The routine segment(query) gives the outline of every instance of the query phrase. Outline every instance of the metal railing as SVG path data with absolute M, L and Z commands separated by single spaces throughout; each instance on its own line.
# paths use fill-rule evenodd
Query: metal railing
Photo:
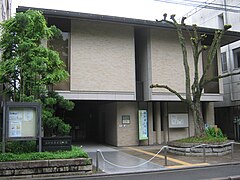
M 120 168 L 127 169 L 136 168 L 144 165 L 148 163 L 154 159 L 158 154 L 163 151 L 164 157 L 164 166 L 168 166 L 168 159 L 167 155 L 168 149 L 184 149 L 182 148 L 180 148 L 168 146 L 163 146 L 154 156 L 142 163 L 137 165 L 131 166 L 124 166 L 116 164 L 112 162 L 111 162 L 105 158 L 102 151 L 98 149 L 96 152 L 96 170 L 98 173 L 99 169 L 99 156 L 100 158 L 100 155 L 104 162 L 105 162 L 110 165 Z M 201 147 L 203 148 L 203 155 L 202 153 L 203 159 L 204 164 L 206 161 L 206 147 L 219 147 L 219 145 L 218 145 L 201 144 L 190 148 L 185 148 L 186 150 L 190 151 L 193 149 Z M 220 145 L 223 146 L 231 145 L 231 159 L 233 159 L 234 149 L 234 144 L 236 144 L 240 145 L 240 143 L 236 142 L 228 142 L 230 143 L 222 144 Z

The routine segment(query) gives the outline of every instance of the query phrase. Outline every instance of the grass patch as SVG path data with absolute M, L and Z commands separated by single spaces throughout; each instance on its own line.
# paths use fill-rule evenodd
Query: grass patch
M 227 142 L 228 138 L 227 140 L 227 137 L 209 137 L 206 136 L 202 137 L 192 137 L 178 140 L 175 142 L 186 143 L 207 143 L 205 144 L 212 143 L 216 143 Z
M 79 147 L 75 146 L 73 146 L 71 151 L 66 151 L 48 152 L 38 152 L 22 153 L 18 154 L 12 153 L 0 153 L 0 162 L 9 161 L 18 161 L 37 160 L 41 160 L 58 159 L 62 159 L 81 158 L 88 158 L 88 154 Z

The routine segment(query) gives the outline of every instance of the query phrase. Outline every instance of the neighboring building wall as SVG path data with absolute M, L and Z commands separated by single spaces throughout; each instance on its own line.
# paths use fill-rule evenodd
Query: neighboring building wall
M 236 76 L 228 77 L 223 79 L 224 91 L 224 101 L 221 103 L 215 104 L 218 106 L 229 106 L 237 104 L 240 104 L 240 102 L 235 102 L 240 100 L 240 75 L 234 75 Z M 237 69 L 234 64 L 235 64 L 234 50 L 240 48 L 240 41 L 238 41 L 236 42 L 231 44 L 222 48 L 221 47 L 222 53 L 226 53 L 227 69 L 227 70 L 222 73 L 224 74 L 230 73 L 232 72 L 236 72 L 240 71 L 240 65 Z M 240 24 L 240 19 L 239 22 Z
M 11 14 L 11 2 L 13 1 L 9 0 L 0 0 L 0 22 L 1 22 L 10 18 Z
M 133 100 L 135 99 L 135 63 L 134 40 L 134 29 L 130 26 L 93 22 L 85 22 L 77 20 L 72 20 L 71 51 L 71 91 L 80 93 L 82 92 L 91 94 L 95 93 L 93 99 L 98 99 L 98 94 L 104 93 L 112 95 L 111 97 L 105 97 L 105 99 L 114 100 L 118 94 L 125 93 L 132 97 L 126 97 L 126 99 Z M 91 97 L 87 98 L 91 100 Z
M 217 10 L 205 9 L 203 8 L 191 16 L 192 22 L 193 24 L 197 24 L 198 26 L 212 28 L 223 28 L 224 23 L 225 24 L 229 24 L 232 25 L 231 31 L 238 31 L 240 30 L 240 26 L 239 21 L 240 15 L 239 13 L 223 11 L 224 10 Z M 227 5 L 236 6 L 240 6 L 240 4 L 239 0 L 215 0 L 214 3 L 221 4 L 222 4 L 224 8 L 225 1 Z

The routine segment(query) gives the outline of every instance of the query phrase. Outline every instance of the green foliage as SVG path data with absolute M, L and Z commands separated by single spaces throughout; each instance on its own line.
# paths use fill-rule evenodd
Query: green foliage
M 206 143 L 204 144 L 210 143 L 214 143 L 227 142 L 227 137 L 221 137 L 223 138 L 217 137 L 212 137 L 205 136 L 201 137 L 192 137 L 183 139 L 177 140 L 177 142 L 186 143 Z
M 226 142 L 228 140 L 226 136 L 224 136 L 220 128 L 214 127 L 209 127 L 205 129 L 205 135 L 200 137 L 195 137 L 195 136 L 193 137 L 177 140 L 178 142 L 185 143 L 213 143 Z
M 209 127 L 205 129 L 205 133 L 207 136 L 208 137 L 225 138 L 223 137 L 225 137 L 222 132 L 220 128 L 213 127 Z
M 58 53 L 45 47 L 42 42 L 43 39 L 47 40 L 52 38 L 55 36 L 60 34 L 60 30 L 53 26 L 49 28 L 43 15 L 38 11 L 30 10 L 24 13 L 17 13 L 15 17 L 2 23 L 2 33 L 0 46 L 3 51 L 2 56 L 2 60 L 0 63 L 0 82 L 7 85 L 4 92 L 8 94 L 13 101 L 24 101 L 23 96 L 33 96 L 36 100 L 47 91 L 46 85 L 54 84 L 66 79 L 68 77 L 68 73 L 64 70 L 65 66 Z
M 61 136 L 68 135 L 71 129 L 70 125 L 65 123 L 64 120 L 65 112 L 68 111 L 72 110 L 74 108 L 74 104 L 72 101 L 66 100 L 56 92 L 49 92 L 45 98 L 44 96 L 42 100 L 43 104 L 43 116 L 42 116 L 45 135 L 46 136 L 59 135 Z
M 40 160 L 57 159 L 61 159 L 80 158 L 88 158 L 88 154 L 79 147 L 73 146 L 71 151 L 67 151 L 49 152 L 41 152 L 23 153 L 19 154 L 9 153 L 4 153 L 0 154 L 0 162 L 9 161 L 17 161 L 36 160 Z
M 11 101 L 28 102 L 40 102 L 43 108 L 43 112 L 42 116 L 45 134 L 49 136 L 56 135 L 68 135 L 71 127 L 64 122 L 64 114 L 66 110 L 72 110 L 74 106 L 73 102 L 68 101 L 55 93 L 50 93 L 48 87 L 52 85 L 60 82 L 68 78 L 68 73 L 65 69 L 65 64 L 60 58 L 59 53 L 44 46 L 44 40 L 47 41 L 57 37 L 61 36 L 61 31 L 54 26 L 48 27 L 45 19 L 41 12 L 32 10 L 29 10 L 24 13 L 17 13 L 16 16 L 6 21 L 1 24 L 2 32 L 0 43 L 0 47 L 2 50 L 2 59 L 0 62 L 0 81 L 5 87 L 3 92 Z
M 6 152 L 13 153 L 24 153 L 35 152 L 36 150 L 36 141 L 8 141 L 10 142 L 6 142 Z M 1 144 L 0 142 L 0 146 L 1 148 Z

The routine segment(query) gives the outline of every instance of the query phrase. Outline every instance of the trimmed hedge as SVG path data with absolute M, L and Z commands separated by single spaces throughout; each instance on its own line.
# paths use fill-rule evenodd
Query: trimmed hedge
M 61 159 L 80 158 L 88 158 L 88 154 L 79 147 L 75 146 L 73 146 L 71 151 L 66 151 L 48 152 L 40 152 L 22 153 L 1 153 L 0 156 L 0 162 L 9 161 L 18 161 L 35 160 L 42 160 L 57 159 Z
M 228 142 L 228 141 L 227 137 L 211 137 L 206 136 L 202 137 L 193 137 L 177 140 L 176 141 L 176 142 L 187 143 L 207 143 L 205 144 L 212 143 L 224 142 Z

